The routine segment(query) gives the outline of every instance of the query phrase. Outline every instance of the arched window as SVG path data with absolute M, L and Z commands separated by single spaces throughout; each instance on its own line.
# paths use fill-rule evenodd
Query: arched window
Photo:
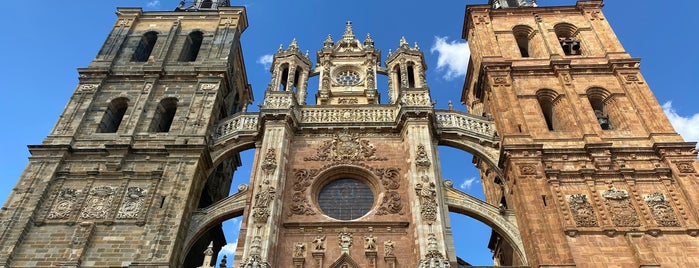
M 604 89 L 600 88 L 591 88 L 587 90 L 587 97 L 590 104 L 593 110 L 598 123 L 603 130 L 611 130 L 615 128 L 610 117 L 610 113 L 608 108 L 605 102 L 606 102 L 610 95 L 609 92 Z
M 144 34 L 141 38 L 138 45 L 135 50 L 131 60 L 134 62 L 144 62 L 148 61 L 148 59 L 152 51 L 157 40 L 157 33 L 153 31 Z
M 191 32 L 187 37 L 183 46 L 183 49 L 179 57 L 179 61 L 186 62 L 191 62 L 195 61 L 197 57 L 202 43 L 203 37 L 203 33 L 199 31 Z
M 577 35 L 579 30 L 574 25 L 567 23 L 559 23 L 554 26 L 554 30 L 558 39 L 562 49 L 565 55 L 582 55 L 581 42 Z
M 395 77 L 397 86 L 396 88 L 403 88 L 402 77 L 402 76 L 399 64 L 398 66 L 397 64 L 394 68 Z
M 531 27 L 523 25 L 520 25 L 513 27 L 513 34 L 515 38 L 521 57 L 529 57 L 533 54 L 530 50 L 530 46 L 531 38 L 533 34 L 533 30 Z
M 111 101 L 106 110 L 99 124 L 97 132 L 100 133 L 115 133 L 118 129 L 128 107 L 128 98 L 118 98 Z
M 285 65 L 282 66 L 282 70 L 280 79 L 279 90 L 281 91 L 285 91 L 287 90 L 287 86 L 289 75 L 289 66 L 285 64 Z
M 165 98 L 159 103 L 157 107 L 149 129 L 150 132 L 168 132 L 172 124 L 176 111 L 178 102 L 176 98 Z
M 537 94 L 537 99 L 548 128 L 548 130 L 560 130 L 560 125 L 554 110 L 554 102 L 556 99 L 558 94 L 554 91 L 549 89 L 544 89 L 537 91 L 536 96 Z
M 415 79 L 414 64 L 411 62 L 409 62 L 407 68 L 408 88 L 414 88 L 415 86 Z

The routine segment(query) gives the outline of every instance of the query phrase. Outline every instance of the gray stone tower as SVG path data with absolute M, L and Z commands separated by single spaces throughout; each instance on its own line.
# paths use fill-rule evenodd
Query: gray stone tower
M 239 40 L 247 25 L 246 10 L 241 7 L 230 7 L 227 1 L 196 0 L 192 6 L 182 5 L 174 12 L 144 12 L 138 8 L 117 8 L 117 20 L 98 54 L 88 67 L 79 69 L 79 83 L 54 128 L 41 145 L 30 145 L 31 157 L 27 167 L 0 213 L 0 267 L 194 267 L 201 263 L 202 254 L 211 239 L 220 247 L 224 240 L 220 226 L 213 226 L 199 236 L 205 242 L 184 244 L 192 214 L 197 208 L 205 207 L 228 195 L 231 175 L 240 162 L 234 155 L 213 168 L 208 150 L 212 130 L 219 120 L 240 111 L 252 100 L 251 89 L 247 82 Z M 191 258 L 185 258 L 190 247 L 197 254 Z

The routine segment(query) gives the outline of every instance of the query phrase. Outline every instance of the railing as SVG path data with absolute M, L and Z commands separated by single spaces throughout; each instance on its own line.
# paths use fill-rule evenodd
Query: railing
M 366 123 L 380 123 L 395 122 L 397 113 L 396 106 L 384 106 L 382 107 L 340 107 L 336 108 L 318 107 L 306 107 L 301 109 L 301 123 L 343 123 L 347 122 Z
M 219 123 L 219 125 L 215 128 L 213 137 L 216 139 L 232 135 L 254 132 L 258 131 L 258 123 L 259 113 L 240 113 Z
M 452 110 L 436 110 L 435 115 L 438 127 L 444 130 L 452 128 L 457 128 L 462 131 L 469 133 L 478 134 L 487 137 L 495 137 L 495 128 L 493 122 L 484 118 Z

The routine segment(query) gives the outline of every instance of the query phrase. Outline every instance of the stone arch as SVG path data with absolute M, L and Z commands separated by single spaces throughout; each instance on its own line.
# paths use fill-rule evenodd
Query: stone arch
M 501 177 L 504 178 L 504 174 L 502 170 L 498 167 L 499 151 L 492 147 L 484 145 L 478 142 L 473 141 L 459 137 L 441 137 L 439 140 L 439 145 L 443 145 L 451 147 L 465 151 L 483 160 L 494 171 Z
M 189 252 L 194 243 L 208 230 L 217 224 L 229 219 L 241 216 L 243 215 L 246 203 L 249 199 L 250 192 L 247 185 L 242 185 L 238 188 L 238 192 L 226 198 L 222 199 L 211 205 L 205 208 L 198 209 L 194 211 L 190 220 L 189 228 L 187 234 L 184 244 L 184 253 Z
M 458 213 L 475 219 L 487 225 L 504 237 L 506 241 L 510 244 L 524 264 L 527 264 L 526 256 L 523 243 L 519 231 L 514 213 L 507 211 L 503 213 L 496 207 L 452 187 L 450 183 L 445 183 L 445 202 L 450 212 Z

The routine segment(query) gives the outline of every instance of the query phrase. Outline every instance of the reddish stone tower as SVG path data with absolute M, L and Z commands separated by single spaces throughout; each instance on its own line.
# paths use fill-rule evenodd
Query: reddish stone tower
M 468 41 L 472 55 L 462 97 L 472 114 L 491 116 L 494 120 L 501 145 L 500 163 L 503 179 L 480 162 L 488 203 L 511 209 L 515 213 L 528 264 L 538 267 L 699 267 L 699 226 L 696 212 L 699 205 L 699 188 L 695 144 L 686 142 L 675 132 L 639 71 L 639 59 L 631 57 L 623 48 L 601 11 L 603 1 L 579 1 L 575 6 L 539 7 L 496 0 L 487 5 L 467 6 L 462 37 Z M 494 248 L 501 264 L 519 264 L 524 262 L 511 254 L 507 244 Z

